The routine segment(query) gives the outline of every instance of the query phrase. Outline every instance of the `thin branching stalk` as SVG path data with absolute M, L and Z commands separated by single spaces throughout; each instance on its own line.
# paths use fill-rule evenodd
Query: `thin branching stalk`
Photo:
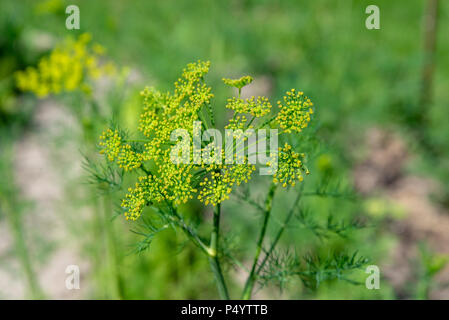
M 114 292 L 114 296 L 118 299 L 123 299 L 123 285 L 120 274 L 119 265 L 119 261 L 117 251 L 116 238 L 113 225 L 111 219 L 111 214 L 112 210 L 110 197 L 107 194 L 103 196 L 103 212 L 104 216 L 103 224 L 105 228 L 106 237 L 107 243 L 107 251 L 109 258 L 110 269 L 111 275 L 111 281 L 113 288 Z
M 164 200 L 167 206 L 170 211 L 170 215 L 167 215 L 161 208 L 155 207 L 155 210 L 162 214 L 172 222 L 181 228 L 181 229 L 190 240 L 207 255 L 209 255 L 209 248 L 201 239 L 198 235 L 185 221 L 180 213 L 179 213 L 177 208 L 171 203 L 167 200 Z M 147 174 L 151 174 L 152 173 L 144 168 L 140 168 Z
M 184 232 L 193 243 L 197 246 L 208 256 L 213 274 L 217 283 L 217 286 L 219 293 L 221 299 L 228 300 L 229 296 L 228 290 L 225 282 L 218 255 L 219 249 L 219 228 L 221 212 L 221 204 L 217 205 L 214 211 L 213 224 L 213 229 L 211 235 L 210 246 L 205 245 L 203 241 L 198 236 L 194 230 L 190 228 L 178 213 L 176 209 L 169 203 L 169 208 L 173 216 L 169 216 L 171 221 L 175 222 Z
M 270 256 L 273 252 L 285 230 L 287 226 L 294 214 L 302 195 L 301 191 L 299 191 L 297 196 L 291 209 L 287 215 L 284 221 L 280 227 L 270 247 L 266 253 L 257 270 L 256 275 L 260 274 L 260 273 L 268 260 Z
M 218 255 L 219 247 L 219 229 L 221 210 L 221 205 L 218 203 L 214 211 L 213 222 L 213 229 L 211 235 L 210 245 L 209 252 L 209 257 L 211 268 L 214 274 L 220 296 L 221 299 L 228 300 L 229 298 L 228 290 L 225 282 L 220 264 Z
M 256 270 L 258 263 L 259 257 L 262 250 L 263 243 L 271 213 L 273 197 L 277 186 L 273 183 L 271 185 L 266 199 L 265 206 L 264 218 L 262 228 L 260 232 L 255 255 L 250 273 L 247 279 L 242 295 L 242 299 L 246 300 L 250 299 L 254 285 L 256 277 Z

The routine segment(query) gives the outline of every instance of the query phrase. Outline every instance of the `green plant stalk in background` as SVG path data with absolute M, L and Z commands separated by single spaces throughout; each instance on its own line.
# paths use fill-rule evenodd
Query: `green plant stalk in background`
M 214 274 L 215 279 L 217 283 L 217 286 L 221 299 L 229 300 L 229 295 L 228 291 L 223 275 L 219 260 L 219 230 L 221 211 L 221 204 L 217 204 L 213 216 L 213 229 L 211 235 L 210 247 L 208 251 L 211 268 Z
M 73 94 L 74 99 L 71 104 L 72 110 L 82 128 L 83 149 L 87 150 L 87 158 L 92 158 L 95 153 L 96 144 L 97 128 L 103 126 L 106 121 L 100 111 L 100 101 L 91 93 L 101 77 L 108 77 L 119 82 L 122 75 L 118 71 L 115 65 L 109 61 L 105 61 L 104 49 L 100 44 L 91 44 L 91 34 L 83 33 L 76 40 L 69 38 L 59 44 L 46 56 L 42 57 L 40 61 L 36 67 L 30 67 L 23 71 L 15 72 L 17 87 L 22 90 L 31 92 L 41 99 L 50 95 Z M 120 267 L 115 240 L 115 236 L 111 220 L 111 211 L 110 198 L 105 195 L 104 199 L 91 198 L 93 210 L 95 215 L 93 219 L 99 226 L 100 232 L 106 247 L 106 254 L 108 262 L 106 268 L 108 287 L 112 289 L 114 297 L 123 298 L 122 282 L 119 272 Z M 117 110 L 109 104 L 105 105 L 112 113 Z M 102 248 L 98 248 L 96 255 L 100 256 L 104 253 Z M 99 237 L 95 231 L 94 238 Z M 98 267 L 102 268 L 103 264 L 99 263 Z
M 242 295 L 242 299 L 247 300 L 251 298 L 252 292 L 257 275 L 256 271 L 258 264 L 260 254 L 262 250 L 263 243 L 265 236 L 272 208 L 272 204 L 274 195 L 276 188 L 276 186 L 273 182 L 271 185 L 266 199 L 264 213 L 264 218 L 262 226 L 257 244 L 256 253 L 253 262 L 251 270 L 246 282 Z
M 22 210 L 21 205 L 19 205 L 16 196 L 17 192 L 14 188 L 14 179 L 11 175 L 13 171 L 12 166 L 10 161 L 12 158 L 10 141 L 3 139 L 0 149 L 2 156 L 0 167 L 3 176 L 8 183 L 3 183 L 0 189 L 0 210 L 6 217 L 12 232 L 16 255 L 23 272 L 25 275 L 27 288 L 30 296 L 35 299 L 43 299 L 45 296 L 40 286 L 33 267 L 28 246 L 25 237 L 25 231 L 23 223 Z
M 101 197 L 103 197 L 103 219 L 102 224 L 105 230 L 108 260 L 108 264 L 110 273 L 110 280 L 113 290 L 113 294 L 114 298 L 119 299 L 124 299 L 123 284 L 120 274 L 120 263 L 117 250 L 116 237 L 111 215 L 112 212 L 111 199 L 107 193 Z
M 257 269 L 256 275 L 258 275 L 262 270 L 270 256 L 273 252 L 278 242 L 282 236 L 286 228 L 294 214 L 302 195 L 302 188 L 298 193 L 298 194 L 295 200 L 291 209 L 287 215 L 284 221 L 277 232 L 271 245 L 269 249 L 266 253 L 263 259 Z
M 24 236 L 23 222 L 22 221 L 21 213 L 17 211 L 13 212 L 11 207 L 7 200 L 1 199 L 0 205 L 1 203 L 0 209 L 6 216 L 10 224 L 13 235 L 14 240 L 15 250 L 18 256 L 19 261 L 24 273 L 27 281 L 28 288 L 31 298 L 36 299 L 43 299 L 44 295 L 41 289 L 32 266 L 28 248 Z
M 116 239 L 117 238 L 112 223 L 112 211 L 111 198 L 109 194 L 109 190 L 102 190 L 105 192 L 100 195 L 101 199 L 95 198 L 91 199 L 96 222 L 98 225 L 106 247 L 107 264 L 103 264 L 100 259 L 99 267 L 106 266 L 107 284 L 109 289 L 107 295 L 112 294 L 113 299 L 124 299 L 124 293 L 123 282 L 120 273 L 120 261 L 118 257 L 118 253 Z M 83 97 L 82 102 L 84 112 L 78 115 L 78 121 L 82 124 L 83 130 L 83 139 L 85 148 L 88 150 L 88 158 L 93 158 L 95 154 L 96 138 L 95 126 L 90 119 L 99 119 L 102 124 L 104 121 L 99 112 L 97 102 L 91 97 L 87 98 Z M 96 254 L 102 255 L 103 251 L 100 247 Z M 95 232 L 94 236 L 95 238 L 99 235 Z

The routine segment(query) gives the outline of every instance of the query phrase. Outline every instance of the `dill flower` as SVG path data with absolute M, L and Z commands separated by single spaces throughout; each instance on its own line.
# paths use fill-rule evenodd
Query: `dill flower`
M 112 129 L 108 128 L 107 130 L 103 132 L 100 138 L 99 146 L 102 148 L 100 152 L 101 154 L 105 154 L 107 156 L 108 160 L 112 162 L 113 161 L 117 158 L 120 152 L 122 139 L 117 129 L 113 131 Z
M 243 114 L 247 113 L 252 115 L 257 118 L 262 117 L 270 113 L 272 107 L 267 97 L 259 97 L 255 98 L 254 96 L 245 100 L 238 98 L 234 97 L 229 99 L 227 103 L 226 108 L 230 109 L 237 113 Z
M 305 97 L 303 92 L 292 89 L 291 91 L 287 92 L 283 99 L 283 102 L 278 101 L 278 105 L 280 109 L 280 111 L 276 119 L 279 125 L 285 133 L 290 133 L 293 131 L 300 132 L 307 127 L 313 113 L 313 109 L 312 108 L 313 104 L 309 98 Z
M 29 67 L 23 71 L 18 71 L 15 75 L 17 86 L 20 90 L 32 92 L 42 99 L 50 94 L 58 94 L 62 92 L 71 92 L 79 89 L 86 93 L 90 93 L 91 89 L 90 80 L 99 78 L 100 76 L 107 75 L 111 76 L 116 74 L 116 68 L 114 64 L 110 63 L 101 63 L 100 58 L 104 55 L 105 49 L 98 44 L 90 45 L 91 37 L 90 33 L 84 33 L 75 40 L 69 39 L 56 47 L 49 55 L 42 58 L 38 63 L 36 67 Z
M 139 168 L 142 164 L 143 159 L 144 161 L 144 155 L 138 152 L 134 151 L 131 145 L 127 144 L 123 144 L 120 149 L 120 151 L 117 157 L 117 164 L 126 171 L 130 171 L 134 169 Z
M 262 117 L 266 115 L 271 111 L 271 107 L 272 107 L 267 97 L 257 97 L 257 100 L 254 96 L 246 100 L 246 101 L 249 106 L 249 113 L 254 116 L 260 118 L 258 117 Z
M 228 164 L 218 165 L 210 165 L 206 167 L 206 171 L 210 173 L 210 177 L 205 176 L 204 180 L 199 183 L 200 187 L 199 193 L 197 199 L 201 201 L 206 205 L 210 204 L 214 206 L 228 199 L 232 191 L 234 186 L 238 186 L 242 183 L 247 183 L 251 178 L 251 174 L 256 170 L 256 166 L 248 162 L 248 157 L 243 157 L 242 161 L 237 161 L 237 155 L 234 155 L 234 164 L 226 165 Z
M 101 135 L 99 145 L 107 160 L 115 162 L 126 171 L 135 170 L 141 174 L 134 188 L 130 188 L 122 202 L 126 218 L 130 220 L 138 219 L 146 205 L 169 203 L 177 206 L 196 198 L 206 205 L 216 205 L 228 199 L 234 187 L 249 181 L 257 166 L 248 162 L 248 156 L 234 155 L 232 165 L 227 162 L 225 149 L 221 148 L 220 154 L 210 145 L 200 143 L 195 147 L 190 144 L 190 138 L 205 125 L 204 113 L 212 117 L 210 104 L 213 97 L 210 87 L 203 80 L 209 69 L 211 63 L 199 61 L 187 65 L 181 76 L 174 84 L 174 88 L 171 92 L 162 93 L 154 88 L 147 87 L 142 91 L 143 109 L 137 126 L 144 139 L 133 140 L 126 138 L 119 130 L 109 128 Z M 297 128 L 304 128 L 304 122 L 310 121 L 296 109 L 313 106 L 309 100 L 304 100 L 293 91 L 283 100 L 287 102 L 278 116 L 257 123 L 258 119 L 263 118 L 271 112 L 272 107 L 267 97 L 254 97 L 244 100 L 236 97 L 228 99 L 226 107 L 234 111 L 234 115 L 228 122 L 224 129 L 232 129 L 233 138 L 244 138 L 240 141 L 248 141 L 248 136 L 243 131 L 253 128 L 275 127 L 278 123 L 285 133 Z M 273 159 L 279 162 L 279 168 L 273 178 L 276 183 L 286 186 L 302 180 L 302 173 L 305 169 L 303 162 L 304 155 L 294 152 L 290 145 L 285 145 Z M 224 79 L 225 83 L 240 89 L 253 80 L 247 76 L 236 80 Z M 178 129 L 187 134 L 188 141 L 177 141 L 176 149 L 171 150 L 174 144 L 172 135 Z M 209 155 L 211 162 L 201 158 L 205 154 Z M 172 150 L 178 161 L 172 161 Z M 252 119 L 248 120 L 247 115 L 251 115 Z M 283 119 L 294 115 L 292 119 Z M 188 152 L 185 158 L 183 152 Z
M 109 161 L 116 161 L 120 168 L 124 169 L 126 171 L 130 171 L 137 168 L 141 166 L 142 162 L 145 158 L 144 154 L 136 151 L 131 144 L 125 143 L 123 138 L 118 130 L 113 130 L 109 128 L 101 134 L 99 143 L 98 144 L 100 148 L 100 153 L 106 155 Z
M 237 116 L 233 117 L 235 118 L 230 119 L 228 123 L 225 127 L 225 129 L 239 130 L 239 129 L 243 131 L 247 126 L 248 121 L 245 115 L 239 116 L 241 115 Z
M 283 187 L 287 187 L 288 185 L 295 186 L 296 181 L 303 181 L 303 171 L 305 174 L 309 174 L 308 169 L 304 167 L 303 160 L 306 154 L 300 153 L 296 153 L 289 144 L 285 143 L 284 147 L 279 148 L 278 156 L 278 167 L 276 172 L 273 176 L 273 182 L 281 184 Z
M 134 188 L 129 188 L 127 193 L 122 201 L 121 206 L 126 209 L 125 216 L 127 220 L 135 220 L 139 218 L 145 206 L 153 201 L 159 202 L 163 200 L 163 197 L 159 190 L 160 186 L 157 181 L 154 181 L 153 176 L 149 175 L 150 176 L 140 176 L 136 183 Z
M 244 76 L 238 79 L 234 79 L 224 78 L 222 79 L 225 84 L 229 86 L 234 87 L 240 90 L 245 86 L 249 84 L 253 81 L 253 78 L 250 76 Z
M 135 184 L 135 188 L 129 188 L 127 193 L 122 201 L 121 206 L 127 210 L 125 213 L 126 220 L 136 220 L 140 215 L 147 203 L 147 199 L 149 196 L 152 184 L 148 184 L 148 177 L 138 177 L 139 182 Z
M 175 89 L 173 93 L 167 93 L 163 94 L 152 88 L 147 88 L 140 93 L 144 98 L 144 112 L 141 114 L 138 128 L 146 137 L 151 138 L 151 145 L 147 145 L 147 152 L 149 158 L 155 157 L 154 148 L 158 148 L 164 143 L 170 141 L 171 132 L 179 128 L 187 129 L 191 133 L 193 130 L 192 123 L 199 119 L 198 112 L 201 108 L 209 103 L 213 96 L 211 92 L 211 88 L 202 83 L 202 78 L 209 71 L 210 62 L 200 62 L 188 65 L 184 70 L 182 76 L 175 83 Z

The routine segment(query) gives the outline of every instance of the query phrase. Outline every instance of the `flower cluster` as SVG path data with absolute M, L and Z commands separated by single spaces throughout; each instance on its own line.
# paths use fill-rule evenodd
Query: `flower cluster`
M 267 97 L 259 97 L 255 98 L 254 96 L 245 100 L 235 97 L 228 99 L 228 104 L 227 102 L 226 108 L 230 109 L 237 113 L 244 114 L 250 114 L 255 117 L 259 118 L 264 116 L 270 113 L 272 106 L 269 101 Z
M 224 78 L 222 79 L 225 84 L 229 86 L 234 87 L 240 90 L 245 86 L 249 84 L 253 81 L 253 78 L 250 76 L 244 76 L 238 79 L 234 79 Z
M 206 205 L 211 204 L 215 206 L 225 200 L 229 199 L 229 196 L 234 186 L 239 186 L 242 182 L 247 183 L 250 179 L 252 174 L 256 169 L 255 165 L 248 163 L 248 158 L 238 159 L 238 155 L 234 155 L 234 164 L 224 164 L 218 165 L 210 164 L 204 168 L 208 174 L 199 184 L 200 188 L 197 198 Z M 224 161 L 224 155 L 222 152 L 222 158 Z
M 96 79 L 103 75 L 115 75 L 117 70 L 115 66 L 112 62 L 101 63 L 100 59 L 104 56 L 105 49 L 98 44 L 90 45 L 91 37 L 89 33 L 83 33 L 76 41 L 69 39 L 62 44 L 56 47 L 49 55 L 42 58 L 36 67 L 29 67 L 24 71 L 20 71 L 15 74 L 18 88 L 23 91 L 31 91 L 39 97 L 45 97 L 50 94 L 57 94 L 65 91 L 70 92 L 79 89 L 89 94 L 91 90 L 89 83 L 89 79 Z
M 302 159 L 305 159 L 305 154 L 301 153 L 301 154 L 295 152 L 289 144 L 285 143 L 284 147 L 279 148 L 279 151 L 277 155 L 278 159 L 278 167 L 276 172 L 273 177 L 274 183 L 280 183 L 284 188 L 288 185 L 294 186 L 296 183 L 296 181 L 303 181 L 303 177 L 302 172 L 309 174 L 309 170 L 305 168 Z
M 199 119 L 198 113 L 204 106 L 208 105 L 213 96 L 211 92 L 211 88 L 206 85 L 203 80 L 204 75 L 208 72 L 210 64 L 209 62 L 190 63 L 183 71 L 182 77 L 175 82 L 175 89 L 173 94 L 169 93 L 161 93 L 153 88 L 147 88 L 140 93 L 144 99 L 144 110 L 140 118 L 139 130 L 152 141 L 146 144 L 146 153 L 150 159 L 156 160 L 160 157 L 162 145 L 170 140 L 170 136 L 173 131 L 179 128 L 187 129 L 191 134 L 193 130 L 192 123 Z
M 172 140 L 174 131 L 181 129 L 193 137 L 198 130 L 209 128 L 204 115 L 209 115 L 208 119 L 212 119 L 210 102 L 213 97 L 210 87 L 206 85 L 204 78 L 209 71 L 210 63 L 198 61 L 187 65 L 179 79 L 174 83 L 174 91 L 163 93 L 153 88 L 145 88 L 141 93 L 144 107 L 139 120 L 138 128 L 142 136 L 135 140 L 128 139 L 117 130 L 108 129 L 101 135 L 99 144 L 108 161 L 114 161 L 126 171 L 138 170 L 141 174 L 134 188 L 130 188 L 122 203 L 127 219 L 135 220 L 141 215 L 145 205 L 169 202 L 176 206 L 195 198 L 206 204 L 216 205 L 227 199 L 235 186 L 248 182 L 256 169 L 255 165 L 249 163 L 248 156 L 234 155 L 235 161 L 231 164 L 225 161 L 225 150 L 218 152 L 204 142 L 200 142 L 199 149 L 185 142 L 177 144 L 178 149 L 172 148 L 176 143 Z M 224 127 L 228 129 L 269 128 L 278 124 L 286 133 L 288 128 L 305 127 L 310 119 L 303 116 L 299 119 L 298 106 L 312 105 L 308 99 L 294 105 L 290 92 L 284 100 L 288 102 L 277 117 L 270 116 L 268 120 L 262 118 L 272 113 L 272 106 L 266 97 L 254 97 L 245 100 L 238 98 L 229 99 L 226 107 L 234 111 L 234 115 Z M 274 182 L 286 186 L 302 180 L 303 164 L 303 155 L 294 152 L 289 145 L 279 150 L 279 168 L 274 177 Z M 240 89 L 252 81 L 252 77 L 243 77 L 237 80 L 225 79 L 225 83 Z M 189 151 L 186 159 L 182 161 L 172 161 L 172 152 L 177 156 L 185 150 Z M 200 155 L 205 153 L 220 161 L 211 163 L 204 160 Z M 283 115 L 295 114 L 296 118 L 279 121 Z M 247 115 L 251 115 L 252 119 L 248 122 Z M 288 108 L 296 109 L 290 112 Z M 194 123 L 200 123 L 199 128 Z
M 140 167 L 144 158 L 143 154 L 135 151 L 132 145 L 123 142 L 123 138 L 118 130 L 107 129 L 100 137 L 99 145 L 101 149 L 100 153 L 106 155 L 109 161 L 116 161 L 120 168 L 122 168 L 126 171 L 130 171 Z
M 118 156 L 120 152 L 122 139 L 118 130 L 113 130 L 109 128 L 100 136 L 100 140 L 99 144 L 102 148 L 101 153 L 106 155 L 109 161 L 114 161 Z
M 300 132 L 307 127 L 313 113 L 313 109 L 312 108 L 313 104 L 310 99 L 304 96 L 303 92 L 292 89 L 291 91 L 287 92 L 286 96 L 284 96 L 282 104 L 279 100 L 278 104 L 280 111 L 276 119 L 279 125 L 285 133 L 290 133 L 293 131 Z

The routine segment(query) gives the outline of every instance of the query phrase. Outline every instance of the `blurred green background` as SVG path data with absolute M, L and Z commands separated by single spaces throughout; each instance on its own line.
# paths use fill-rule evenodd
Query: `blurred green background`
M 354 275 L 363 285 L 355 285 L 337 280 L 325 283 L 316 290 L 308 290 L 298 281 L 291 281 L 283 291 L 269 285 L 257 291 L 256 298 L 319 299 L 356 299 L 449 298 L 447 258 L 449 250 L 449 127 L 446 122 L 449 81 L 448 3 L 440 0 L 437 17 L 436 46 L 433 57 L 425 49 L 425 18 L 429 1 L 310 1 L 252 0 L 208 1 L 204 0 L 152 1 L 75 1 L 80 9 L 81 30 L 67 30 L 65 8 L 73 2 L 60 0 L 32 1 L 3 0 L 0 4 L 0 201 L 0 298 L 63 298 L 183 299 L 218 298 L 208 262 L 179 234 L 168 230 L 156 238 L 147 252 L 134 253 L 139 236 L 131 232 L 136 226 L 124 221 L 123 217 L 104 217 L 94 214 L 93 205 L 115 207 L 115 201 L 102 200 L 86 181 L 86 173 L 82 168 L 82 155 L 89 152 L 83 145 L 83 127 L 76 121 L 77 111 L 69 106 L 78 100 L 72 97 L 39 99 L 20 93 L 15 86 L 13 72 L 32 66 L 64 38 L 87 32 L 107 49 L 107 54 L 117 65 L 129 67 L 131 80 L 123 91 L 107 95 L 103 103 L 116 105 L 115 120 L 131 128 L 142 109 L 138 92 L 147 84 L 169 90 L 185 64 L 199 59 L 212 61 L 208 80 L 214 91 L 220 125 L 225 122 L 224 100 L 233 93 L 221 83 L 221 78 L 250 74 L 256 79 L 248 89 L 247 95 L 266 95 L 275 103 L 289 88 L 299 88 L 310 97 L 316 107 L 314 124 L 296 144 L 309 154 L 308 165 L 312 174 L 306 179 L 304 190 L 317 190 L 324 182 L 340 190 L 349 190 L 357 200 L 334 197 L 307 197 L 303 203 L 316 218 L 325 221 L 329 213 L 339 219 L 363 219 L 369 226 L 348 236 L 317 240 L 307 228 L 290 228 L 281 242 L 284 247 L 292 247 L 303 253 L 314 252 L 324 255 L 344 249 L 357 250 L 381 268 L 381 290 L 367 290 L 363 283 L 367 275 L 362 271 Z M 235 201 L 224 204 L 223 227 L 241 250 L 242 261 L 250 263 L 260 216 Z M 81 290 L 65 289 L 65 267 L 71 264 L 79 265 L 81 270 Z M 365 7 L 374 3 L 380 7 L 380 30 L 367 30 Z M 295 196 L 293 191 L 275 198 L 275 217 L 283 217 Z M 227 275 L 234 294 L 242 284 L 243 275 L 231 268 Z M 210 222 L 210 210 L 201 211 L 194 205 L 186 208 L 193 222 L 201 216 Z M 423 72 L 427 62 L 434 66 L 430 90 L 423 89 Z M 96 137 L 107 126 L 103 120 L 90 119 L 89 126 Z M 250 185 L 254 194 L 268 186 L 264 179 L 257 179 Z

